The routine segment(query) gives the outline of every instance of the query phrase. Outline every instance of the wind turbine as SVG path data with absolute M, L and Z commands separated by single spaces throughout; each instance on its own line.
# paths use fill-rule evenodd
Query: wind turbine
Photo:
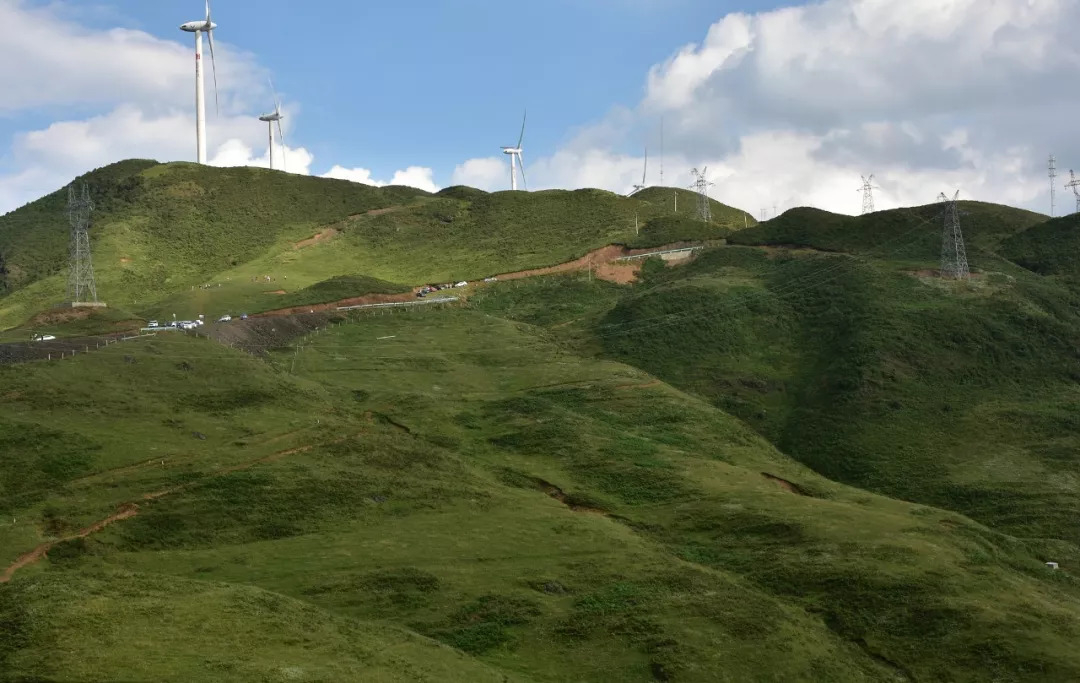
M 515 147 L 502 147 L 503 153 L 510 156 L 511 184 L 511 190 L 517 190 L 517 172 L 516 165 L 520 165 L 520 171 L 523 187 L 527 192 L 527 186 L 522 155 L 522 145 L 527 117 L 527 110 L 524 117 L 521 132 L 518 143 Z
M 281 124 L 283 117 L 279 99 L 271 79 L 269 84 L 274 95 L 275 109 L 273 113 L 260 116 L 259 120 L 268 123 L 270 171 L 274 169 L 273 162 L 273 132 L 274 124 L 277 124 L 279 142 L 282 148 L 282 170 L 287 172 L 286 163 L 286 147 Z
M 202 66 L 202 34 L 206 32 L 209 43 L 214 79 L 216 111 L 219 107 L 216 72 L 216 64 L 212 32 L 218 26 L 212 22 L 209 1 L 206 1 L 206 17 L 204 21 L 195 21 L 186 23 L 180 26 L 180 30 L 196 34 L 196 116 L 197 160 L 199 164 L 206 164 L 205 108 L 204 95 L 204 76 Z
M 632 196 L 637 193 L 646 188 L 647 165 L 648 161 L 648 152 L 646 146 L 645 151 L 644 165 L 643 176 L 642 181 L 640 185 L 634 185 L 633 190 L 628 196 Z

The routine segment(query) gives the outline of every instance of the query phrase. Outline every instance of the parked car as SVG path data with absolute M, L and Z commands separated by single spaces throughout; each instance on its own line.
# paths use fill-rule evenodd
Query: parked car
M 154 320 L 148 322 L 148 327 L 151 328 L 157 328 L 159 325 L 158 321 Z
M 34 334 L 31 341 L 51 341 L 56 339 L 56 336 L 51 335 Z
M 221 316 L 218 321 L 220 323 L 226 322 L 230 322 L 232 319 L 231 315 L 226 314 L 226 315 Z
M 459 288 L 468 286 L 468 282 L 464 281 L 463 281 L 456 283 L 455 287 Z
M 249 316 L 247 316 L 249 315 L 245 313 L 241 315 L 241 320 L 247 320 Z

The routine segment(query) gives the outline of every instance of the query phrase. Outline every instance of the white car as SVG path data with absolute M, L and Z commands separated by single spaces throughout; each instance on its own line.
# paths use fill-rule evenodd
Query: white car
M 218 322 L 230 322 L 232 319 L 231 315 L 223 315 L 223 316 L 219 318 Z
M 456 283 L 455 287 L 459 288 L 466 287 L 469 283 L 465 281 L 461 281 L 461 282 Z
M 52 335 L 39 335 L 33 335 L 32 341 L 51 341 L 56 339 L 56 337 Z
M 157 328 L 159 325 L 158 321 L 154 320 L 150 321 L 149 321 L 147 326 L 150 328 Z

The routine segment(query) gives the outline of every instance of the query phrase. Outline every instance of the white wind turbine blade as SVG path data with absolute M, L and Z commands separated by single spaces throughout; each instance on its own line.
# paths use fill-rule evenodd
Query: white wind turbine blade
M 643 179 L 641 184 L 643 189 L 645 187 L 647 174 L 648 153 L 647 146 L 645 149 L 645 154 L 643 175 Z
M 526 178 L 525 171 L 525 167 L 522 155 L 519 151 L 517 154 L 520 169 L 520 173 L 523 187 L 524 191 L 528 191 Z M 520 148 L 520 142 L 519 144 L 519 150 Z
M 519 140 L 516 147 L 517 149 L 521 149 L 523 141 L 527 117 L 527 109 L 523 118 L 523 122 L 520 135 Z
M 213 37 L 211 14 L 209 0 L 206 0 L 206 18 L 205 31 L 207 35 L 211 57 L 215 94 L 215 112 L 220 115 L 220 109 L 217 77 L 216 72 L 216 62 Z

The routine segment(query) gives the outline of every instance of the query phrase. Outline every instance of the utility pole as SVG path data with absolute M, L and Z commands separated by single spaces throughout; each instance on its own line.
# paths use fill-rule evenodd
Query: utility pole
M 944 217 L 944 226 L 941 256 L 941 269 L 940 274 L 941 278 L 966 279 L 969 275 L 969 270 L 959 217 L 960 213 L 957 206 L 959 190 L 951 200 L 942 192 L 939 196 L 939 201 L 945 202 Z
M 1055 217 L 1055 210 L 1056 188 L 1055 181 L 1057 176 L 1056 167 L 1056 160 L 1053 154 L 1049 159 L 1049 164 L 1048 171 L 1050 182 L 1050 202 L 1051 206 L 1050 215 L 1051 218 Z

